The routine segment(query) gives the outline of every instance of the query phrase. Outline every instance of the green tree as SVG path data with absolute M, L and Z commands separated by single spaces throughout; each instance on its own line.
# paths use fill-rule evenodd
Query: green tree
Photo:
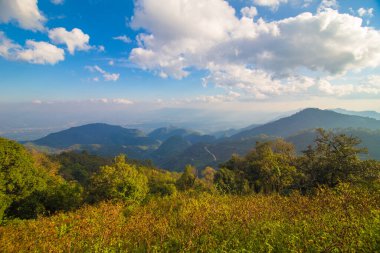
M 189 165 L 187 165 L 184 171 L 176 183 L 178 189 L 181 190 L 185 191 L 190 189 L 194 187 L 195 182 L 196 178 L 196 170 L 193 166 Z
M 366 149 L 357 146 L 362 142 L 357 138 L 352 136 L 348 136 L 344 134 L 336 134 L 330 131 L 326 131 L 322 129 L 317 129 L 317 136 L 315 140 L 315 146 L 309 146 L 308 149 L 303 152 L 304 154 L 300 159 L 300 168 L 307 176 L 307 183 L 308 187 L 313 187 L 319 185 L 326 185 L 330 187 L 334 187 L 340 182 L 348 182 L 359 176 L 362 170 L 362 162 L 359 157 L 359 154 L 366 152 Z
M 293 145 L 281 139 L 278 139 L 273 141 L 261 143 L 256 143 L 256 147 L 244 157 L 240 157 L 235 155 L 228 161 L 222 165 L 222 169 L 218 171 L 215 177 L 215 181 L 220 189 L 225 192 L 237 193 L 262 192 L 266 193 L 275 192 L 282 192 L 292 186 L 297 178 L 298 172 L 294 165 L 295 161 L 295 150 Z
M 44 190 L 46 187 L 46 181 L 42 171 L 35 167 L 32 157 L 23 146 L 14 141 L 8 140 L 0 137 L 0 220 L 2 220 L 5 212 L 6 213 L 8 208 L 15 205 L 35 192 Z
M 126 158 L 124 155 L 120 155 L 115 158 L 113 165 L 101 167 L 100 172 L 93 175 L 91 179 L 89 194 L 90 201 L 94 202 L 104 200 L 129 200 L 140 201 L 144 199 L 149 190 L 147 177 L 138 170 L 135 165 L 126 164 Z

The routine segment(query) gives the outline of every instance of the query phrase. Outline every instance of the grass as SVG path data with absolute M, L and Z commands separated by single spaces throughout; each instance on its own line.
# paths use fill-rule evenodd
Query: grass
M 153 197 L 140 205 L 130 205 L 119 203 L 101 203 L 95 206 L 86 206 L 74 212 L 57 214 L 51 217 L 42 217 L 35 220 L 13 221 L 0 228 L 0 252 L 7 252 L 380 252 L 380 194 L 356 189 L 344 185 L 335 190 L 321 189 L 316 195 L 311 197 L 294 194 L 290 196 L 266 195 L 233 196 L 191 192 L 163 198 Z

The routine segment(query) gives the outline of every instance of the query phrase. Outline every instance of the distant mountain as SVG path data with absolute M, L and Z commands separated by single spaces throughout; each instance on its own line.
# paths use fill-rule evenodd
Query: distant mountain
M 179 136 L 183 137 L 194 133 L 196 132 L 188 130 L 187 129 L 172 127 L 163 127 L 154 130 L 148 134 L 149 137 L 155 139 L 162 141 L 166 141 L 168 139 L 174 136 Z
M 157 145 L 157 141 L 146 136 L 142 131 L 135 129 L 127 129 L 122 127 L 99 123 L 94 124 L 90 124 L 72 128 L 55 133 L 50 134 L 47 136 L 32 142 L 33 144 L 55 148 L 67 148 L 76 145 L 102 145 L 109 146 L 107 145 L 118 146 L 138 146 L 136 145 L 144 146 Z
M 54 153 L 58 153 L 62 151 L 69 150 L 77 151 L 86 150 L 91 153 L 106 156 L 114 156 L 123 153 L 134 159 L 151 159 L 159 164 L 165 159 L 170 159 L 172 156 L 177 155 L 187 148 L 196 143 L 209 143 L 215 141 L 215 137 L 210 135 L 203 135 L 197 132 L 173 127 L 161 128 L 154 130 L 148 135 L 141 131 L 136 129 L 129 129 L 118 126 L 96 123 L 75 127 L 55 133 L 34 141 L 26 143 L 27 147 L 35 148 L 39 150 Z
M 216 139 L 215 138 L 215 137 L 211 135 L 204 135 L 198 132 L 181 128 L 171 127 L 162 127 L 164 128 L 159 128 L 151 132 L 148 136 L 153 139 L 159 140 L 163 142 L 167 140 L 172 137 L 177 136 L 181 137 L 185 140 L 188 141 L 193 144 L 195 143 L 202 142 L 210 142 Z
M 306 109 L 287 117 L 282 118 L 259 126 L 251 126 L 232 136 L 218 139 L 210 135 L 203 135 L 199 132 L 173 127 L 159 128 L 147 134 L 142 131 L 104 124 L 91 124 L 72 128 L 46 136 L 26 145 L 39 148 L 48 152 L 59 152 L 65 150 L 86 150 L 91 153 L 106 156 L 114 156 L 124 152 L 129 157 L 135 159 L 150 159 L 159 167 L 171 170 L 181 171 L 187 164 L 191 164 L 199 168 L 210 166 L 216 167 L 227 160 L 234 154 L 244 155 L 255 147 L 256 142 L 268 141 L 280 137 L 295 144 L 297 151 L 300 152 L 313 143 L 316 135 L 315 128 L 332 129 L 337 132 L 359 137 L 363 141 L 362 146 L 369 148 L 369 155 L 364 158 L 380 159 L 380 121 L 371 118 L 337 113 L 329 110 L 311 109 Z
M 263 135 L 251 138 L 241 140 L 227 139 L 211 143 L 198 143 L 191 146 L 179 154 L 175 156 L 171 157 L 156 164 L 162 168 L 169 169 L 177 171 L 181 171 L 188 163 L 199 168 L 203 168 L 207 166 L 217 167 L 220 163 L 227 161 L 233 154 L 244 155 L 255 147 L 256 142 L 268 141 L 275 138 Z
M 375 119 L 380 120 L 380 113 L 375 111 L 351 111 L 339 108 L 335 109 L 332 110 L 334 111 L 343 114 L 359 116 L 372 118 Z
M 283 118 L 257 127 L 250 130 L 244 131 L 232 136 L 231 138 L 237 139 L 253 137 L 262 134 L 273 136 L 286 137 L 306 129 L 322 128 L 326 129 L 343 128 L 365 128 L 373 130 L 380 129 L 380 121 L 371 118 L 349 115 L 343 114 L 328 110 L 322 110 L 314 108 L 308 108 L 288 117 Z
M 259 124 L 253 124 L 251 125 L 241 129 L 229 129 L 221 131 L 218 131 L 211 134 L 217 138 L 227 138 L 232 136 L 243 131 L 249 130 L 259 126 Z
M 155 164 L 159 165 L 160 164 L 165 163 L 165 161 L 172 159 L 172 158 L 177 156 L 183 152 L 192 145 L 189 141 L 186 141 L 183 137 L 179 136 L 174 136 L 172 137 L 171 137 L 161 144 L 159 148 L 148 155 L 148 158 L 152 160 Z

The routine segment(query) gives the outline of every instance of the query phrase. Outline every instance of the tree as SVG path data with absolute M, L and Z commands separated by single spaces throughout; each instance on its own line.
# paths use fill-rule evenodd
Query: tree
M 35 192 L 44 190 L 46 187 L 46 181 L 42 171 L 36 168 L 31 156 L 24 147 L 16 142 L 2 138 L 0 138 L 0 222 L 3 218 L 5 212 L 6 213 L 8 208 L 15 205 Z
M 281 139 L 276 139 L 278 140 L 260 143 L 261 142 L 256 143 L 256 147 L 244 157 L 234 156 L 228 161 L 222 165 L 222 169 L 217 172 L 215 179 L 219 189 L 227 192 L 238 193 L 247 193 L 251 191 L 268 193 L 273 192 L 282 192 L 283 190 L 292 186 L 298 173 L 296 167 L 294 166 L 295 156 L 295 150 L 293 145 Z
M 90 196 L 89 197 L 91 202 L 94 202 L 104 200 L 129 200 L 140 201 L 144 199 L 149 190 L 147 177 L 138 170 L 135 165 L 126 164 L 126 158 L 124 155 L 120 155 L 115 158 L 113 165 L 101 167 L 100 172 L 93 175 L 91 179 L 89 192 Z
M 176 184 L 178 189 L 181 190 L 185 191 L 190 189 L 194 186 L 196 178 L 196 169 L 192 166 L 187 164 L 183 173 L 177 181 Z
M 207 185 L 213 185 L 216 172 L 216 170 L 211 167 L 207 166 L 202 172 L 203 173 L 201 173 Z
M 354 177 L 359 176 L 361 169 L 361 161 L 358 155 L 366 152 L 366 149 L 357 146 L 362 142 L 357 138 L 352 136 L 348 136 L 344 134 L 336 134 L 330 131 L 326 131 L 322 129 L 317 129 L 317 136 L 315 140 L 315 146 L 309 146 L 307 150 L 303 151 L 304 155 L 300 158 L 299 165 L 300 169 L 307 175 L 307 185 L 313 187 L 319 185 L 326 185 L 330 187 L 334 187 L 340 182 L 347 182 Z

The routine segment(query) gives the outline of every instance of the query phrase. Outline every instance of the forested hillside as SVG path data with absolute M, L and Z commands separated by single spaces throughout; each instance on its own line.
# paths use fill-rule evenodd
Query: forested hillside
M 40 251 L 127 251 L 192 251 L 201 249 L 205 251 L 226 250 L 265 252 L 269 250 L 280 251 L 327 250 L 376 252 L 380 243 L 379 232 L 380 192 L 380 162 L 372 160 L 361 160 L 359 156 L 367 151 L 359 146 L 359 138 L 318 129 L 313 146 L 309 146 L 302 154 L 298 155 L 293 145 L 281 139 L 259 140 L 245 156 L 235 155 L 218 167 L 206 167 L 200 170 L 188 164 L 182 174 L 156 169 L 149 161 L 132 160 L 122 155 L 109 159 L 89 154 L 69 152 L 49 156 L 35 151 L 29 151 L 16 142 L 0 138 L 0 217 L 2 224 L 0 228 L 0 244 L 5 252 Z M 43 235 L 34 240 L 36 234 Z

